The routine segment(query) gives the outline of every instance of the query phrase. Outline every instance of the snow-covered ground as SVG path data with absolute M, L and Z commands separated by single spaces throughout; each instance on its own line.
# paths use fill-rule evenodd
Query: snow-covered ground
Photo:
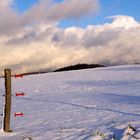
M 132 65 L 130 66 L 122 66 L 103 68 L 85 70 L 73 71 L 57 73 L 50 73 L 37 75 L 27 76 L 18 79 L 12 78 L 13 94 L 17 92 L 22 92 L 26 93 L 26 97 L 12 97 L 11 128 L 13 132 L 9 133 L 0 132 L 0 140 L 72 140 L 111 140 L 115 136 L 115 140 L 131 140 L 140 139 L 140 65 Z M 0 113 L 2 113 L 4 102 L 4 97 L 2 96 L 4 93 L 4 79 L 0 79 Z M 14 117 L 14 112 L 23 112 L 25 117 Z M 130 130 L 129 124 L 134 127 L 136 131 Z M 2 125 L 2 116 L 0 122 L 0 128 Z

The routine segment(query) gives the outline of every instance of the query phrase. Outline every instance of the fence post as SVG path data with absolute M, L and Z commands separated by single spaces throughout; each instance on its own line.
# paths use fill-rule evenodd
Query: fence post
M 10 127 L 10 122 L 11 108 L 11 69 L 6 69 L 4 70 L 5 76 L 5 102 L 4 117 L 3 128 L 5 132 L 11 132 Z

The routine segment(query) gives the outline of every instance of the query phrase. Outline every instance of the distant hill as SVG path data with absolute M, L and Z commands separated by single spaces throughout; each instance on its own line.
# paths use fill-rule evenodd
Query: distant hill
M 56 72 L 67 71 L 77 70 L 84 69 L 96 68 L 101 67 L 106 67 L 106 66 L 98 64 L 75 64 L 77 65 L 73 65 L 61 68 L 54 70 L 43 70 L 36 72 L 21 73 L 19 74 L 24 76 L 28 75 L 41 74 L 52 72 Z M 0 78 L 4 78 L 4 76 L 0 76 Z M 13 78 L 15 75 L 12 75 Z
M 54 72 L 68 71 L 75 70 L 86 69 L 95 68 L 102 67 L 106 67 L 104 65 L 96 64 L 75 64 L 77 65 L 73 65 L 61 68 L 55 70 Z

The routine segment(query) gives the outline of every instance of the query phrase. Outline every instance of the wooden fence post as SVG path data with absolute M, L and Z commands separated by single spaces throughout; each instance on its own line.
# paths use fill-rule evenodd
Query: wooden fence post
M 5 72 L 5 102 L 4 117 L 3 128 L 5 132 L 11 132 L 10 127 L 10 122 L 11 108 L 11 91 L 12 93 L 11 88 L 11 70 L 9 69 L 5 69 L 4 74 Z

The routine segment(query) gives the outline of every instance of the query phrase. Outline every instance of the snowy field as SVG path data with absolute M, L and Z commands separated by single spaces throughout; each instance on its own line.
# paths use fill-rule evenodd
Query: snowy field
M 112 140 L 131 140 L 140 139 L 140 65 L 134 65 L 130 66 L 123 66 L 103 68 L 84 70 L 74 71 L 55 73 L 51 73 L 36 75 L 26 76 L 22 79 L 23 78 L 17 78 L 19 79 L 12 78 L 12 90 L 13 94 L 17 92 L 23 92 L 27 95 L 23 97 L 12 97 L 11 128 L 13 132 L 9 133 L 0 132 L 0 140 Z M 3 95 L 4 93 L 4 83 L 3 79 L 0 79 L 0 113 L 3 113 L 4 99 Z M 16 112 L 23 112 L 25 116 L 21 117 L 15 117 L 14 114 Z M 0 122 L 0 127 L 2 127 L 2 116 Z M 137 130 L 129 128 L 129 124 Z

